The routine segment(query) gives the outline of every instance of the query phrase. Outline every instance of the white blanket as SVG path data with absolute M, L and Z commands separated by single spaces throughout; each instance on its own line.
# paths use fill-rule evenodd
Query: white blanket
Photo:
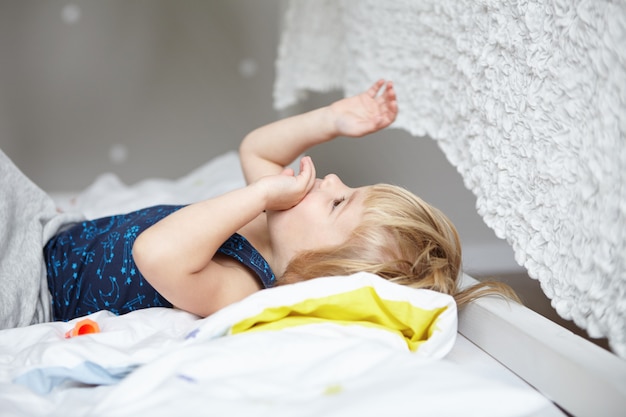
M 308 90 L 325 91 L 336 88 L 349 95 L 362 91 L 381 76 L 395 81 L 401 111 L 394 126 L 419 136 L 427 135 L 436 140 L 446 156 L 462 175 L 466 186 L 476 194 L 478 212 L 497 235 L 511 243 L 517 259 L 540 284 L 559 314 L 586 329 L 592 337 L 607 336 L 615 352 L 626 359 L 626 116 L 626 1 L 584 0 L 496 0 L 294 0 L 289 2 L 281 40 L 274 94 L 275 106 L 280 109 L 297 102 Z
M 459 415 L 503 416 L 532 415 L 550 403 L 535 391 L 496 380 L 488 380 L 443 358 L 453 347 L 456 335 L 456 307 L 451 297 L 426 290 L 417 290 L 391 283 L 371 274 L 362 273 L 347 277 L 320 278 L 303 283 L 262 291 L 205 319 L 199 319 L 187 313 L 166 309 L 142 310 L 118 317 L 103 311 L 89 316 L 100 324 L 100 333 L 64 338 L 64 334 L 77 322 L 44 324 L 0 332 L 0 415 L 57 416 L 88 415 L 92 416 L 171 415 L 213 416 L 238 415 L 306 416 Z

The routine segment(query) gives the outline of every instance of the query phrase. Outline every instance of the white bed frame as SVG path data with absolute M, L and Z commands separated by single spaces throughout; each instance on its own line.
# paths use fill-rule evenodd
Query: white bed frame
M 459 333 L 524 380 L 568 413 L 577 416 L 626 416 L 626 361 L 620 358 L 523 306 L 494 297 L 485 297 L 464 308 L 459 315 Z M 464 275 L 464 283 L 476 282 L 474 278 Z

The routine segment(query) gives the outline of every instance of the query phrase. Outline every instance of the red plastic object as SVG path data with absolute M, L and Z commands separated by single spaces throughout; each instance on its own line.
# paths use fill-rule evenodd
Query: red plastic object
M 88 334 L 99 333 L 100 331 L 98 323 L 90 319 L 84 319 L 77 322 L 73 329 L 69 331 L 65 334 L 65 338 L 69 338 L 82 335 Z

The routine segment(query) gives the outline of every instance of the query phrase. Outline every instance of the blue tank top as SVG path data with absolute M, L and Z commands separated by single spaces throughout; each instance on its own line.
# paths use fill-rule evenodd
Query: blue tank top
M 172 307 L 171 303 L 155 290 L 143 277 L 137 268 L 132 255 L 132 247 L 136 238 L 141 232 L 168 215 L 183 207 L 161 205 L 143 209 L 126 214 L 85 221 L 60 232 L 48 242 L 44 248 L 44 254 L 47 267 L 48 286 L 52 297 L 53 319 L 66 321 L 101 310 L 108 310 L 116 314 L 123 314 L 139 309 L 151 307 Z M 219 248 L 218 252 L 235 259 L 252 270 L 259 278 L 265 288 L 273 286 L 275 282 L 275 277 L 268 263 L 246 238 L 238 234 L 234 234 Z

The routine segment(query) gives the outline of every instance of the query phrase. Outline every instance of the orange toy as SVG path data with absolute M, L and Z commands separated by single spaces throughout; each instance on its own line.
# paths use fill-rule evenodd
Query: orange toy
M 98 323 L 90 319 L 84 319 L 77 322 L 73 329 L 69 331 L 65 334 L 65 338 L 68 338 L 88 334 L 96 333 L 100 332 Z

